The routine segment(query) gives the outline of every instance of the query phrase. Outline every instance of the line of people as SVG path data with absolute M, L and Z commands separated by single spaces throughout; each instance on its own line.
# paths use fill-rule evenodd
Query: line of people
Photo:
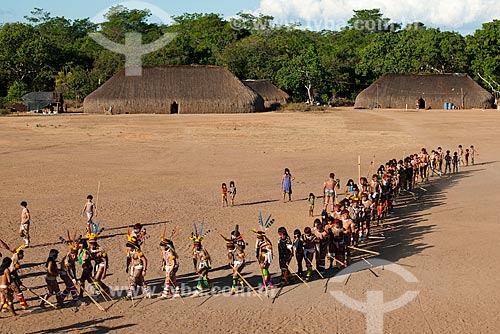
M 360 243 L 370 238 L 373 223 L 379 226 L 390 212 L 397 197 L 402 192 L 411 192 L 414 186 L 420 182 L 427 182 L 430 173 L 441 175 L 442 161 L 436 157 L 443 153 L 441 147 L 429 154 L 423 147 L 420 153 L 410 155 L 402 160 L 393 159 L 380 166 L 369 182 L 366 177 L 361 177 L 357 185 L 352 179 L 347 182 L 342 195 L 336 193 L 340 188 L 340 180 L 331 172 L 323 186 L 324 200 L 321 218 L 314 219 L 312 226 L 294 230 L 291 237 L 284 225 L 277 229 L 279 238 L 277 243 L 279 267 L 281 272 L 279 285 L 285 285 L 294 277 L 306 281 L 312 279 L 315 272 L 320 278 L 330 269 L 344 268 L 351 263 L 352 251 L 357 250 Z M 46 263 L 46 280 L 48 293 L 40 298 L 42 308 L 48 303 L 51 296 L 55 295 L 58 306 L 63 306 L 66 298 L 71 294 L 74 305 L 81 305 L 80 297 L 91 295 L 84 283 L 89 283 L 98 295 L 111 296 L 110 288 L 104 283 L 109 265 L 108 255 L 98 242 L 100 231 L 92 219 L 96 210 L 90 195 L 83 211 L 89 219 L 86 236 L 61 238 L 70 250 L 58 261 L 59 251 L 51 248 Z M 149 236 L 142 224 L 136 224 L 127 237 L 126 269 L 128 284 L 127 298 L 132 299 L 138 295 L 138 289 L 142 288 L 144 297 L 151 297 L 151 291 L 145 279 L 148 268 L 148 261 L 142 249 L 143 243 Z M 11 250 L 14 256 L 4 258 L 0 267 L 0 305 L 14 315 L 13 296 L 14 291 L 22 308 L 28 307 L 22 292 L 24 288 L 18 273 L 24 254 L 24 248 L 30 244 L 25 242 L 21 247 Z M 176 274 L 179 269 L 179 257 L 172 242 L 177 232 L 174 228 L 167 238 L 165 229 L 160 238 L 161 267 L 165 274 L 164 288 L 161 296 L 166 298 L 182 296 Z M 270 268 L 274 258 L 273 244 L 266 234 L 275 222 L 270 216 L 265 220 L 259 216 L 259 228 L 253 230 L 256 236 L 255 254 L 262 278 L 261 289 L 266 291 L 274 286 Z M 231 289 L 233 293 L 246 285 L 253 289 L 244 278 L 242 271 L 246 266 L 246 242 L 237 225 L 228 237 L 222 236 L 226 244 L 228 263 L 233 271 L 231 278 Z M 202 244 L 211 230 L 203 231 L 203 221 L 199 230 L 195 226 L 190 238 L 193 243 L 192 253 L 193 269 L 198 278 L 196 287 L 198 291 L 210 290 L 209 274 L 212 261 L 211 256 Z M 26 225 L 30 218 L 26 202 L 23 202 L 22 224 Z M 63 281 L 65 289 L 61 292 L 57 277 Z M 294 258 L 297 270 L 291 269 L 291 263 Z M 10 249 L 1 239 L 3 248 Z M 77 266 L 82 273 L 77 276 Z M 291 184 L 287 189 L 291 194 Z

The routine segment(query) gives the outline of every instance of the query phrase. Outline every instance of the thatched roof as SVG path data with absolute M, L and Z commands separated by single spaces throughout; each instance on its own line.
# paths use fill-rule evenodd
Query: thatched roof
M 85 113 L 101 113 L 111 108 L 113 114 L 134 113 L 177 113 L 187 114 L 210 113 L 243 113 L 263 111 L 264 107 L 262 98 L 244 84 L 226 68 L 217 66 L 185 65 L 171 66 L 144 67 L 141 76 L 126 76 L 124 69 L 120 71 L 95 91 L 86 97 L 83 105 Z
M 285 92 L 277 87 L 268 80 L 243 80 L 243 83 L 252 89 L 264 99 L 264 104 L 266 108 L 273 108 L 286 103 L 290 100 L 290 96 Z
M 407 105 L 408 108 L 415 109 L 416 100 L 422 98 L 425 102 L 425 108 L 442 109 L 445 102 L 450 102 L 457 106 L 467 109 L 476 108 L 491 108 L 494 102 L 494 97 L 466 74 L 385 74 L 357 96 L 355 104 L 355 108 L 369 108 L 377 105 L 382 108 L 390 108 L 405 109 Z

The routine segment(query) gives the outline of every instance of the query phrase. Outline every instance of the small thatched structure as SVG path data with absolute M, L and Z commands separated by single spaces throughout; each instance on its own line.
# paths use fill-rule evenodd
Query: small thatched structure
M 224 67 L 214 66 L 186 65 L 170 66 L 144 67 L 141 76 L 126 76 L 124 68 L 111 78 L 95 91 L 87 96 L 83 102 L 84 113 L 110 113 L 115 114 L 140 113 L 173 114 L 177 113 L 188 114 L 214 113 L 246 113 L 264 111 L 264 103 L 262 98 L 252 90 L 243 84 L 237 77 Z
M 243 83 L 252 89 L 264 99 L 264 105 L 266 109 L 274 109 L 280 106 L 289 102 L 290 96 L 285 92 L 277 87 L 268 80 L 243 80 Z
M 443 109 L 446 103 L 452 103 L 454 106 L 466 109 L 477 108 L 492 108 L 494 101 L 494 97 L 466 74 L 385 74 L 357 96 L 355 104 L 355 108 L 375 108 L 373 107 L 403 109 L 408 108 L 415 109 L 418 102 L 419 108 Z

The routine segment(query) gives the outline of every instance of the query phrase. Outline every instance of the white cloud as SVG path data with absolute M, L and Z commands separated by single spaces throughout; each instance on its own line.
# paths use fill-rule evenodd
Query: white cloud
M 420 21 L 429 26 L 435 26 L 447 29 L 459 30 L 464 27 L 475 26 L 480 29 L 481 23 L 489 22 L 498 17 L 500 12 L 500 1 L 496 0 L 375 0 L 368 1 L 363 0 L 261 0 L 258 12 L 275 17 L 278 23 L 285 24 L 299 20 L 307 27 L 313 29 L 326 29 L 337 30 L 346 25 L 347 20 L 353 16 L 353 10 L 379 8 L 386 17 L 390 17 L 393 22 L 401 22 L 405 24 Z

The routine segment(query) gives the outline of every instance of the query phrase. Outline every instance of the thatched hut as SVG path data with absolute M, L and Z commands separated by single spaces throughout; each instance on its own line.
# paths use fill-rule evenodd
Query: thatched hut
M 124 68 L 116 74 L 95 91 L 87 96 L 83 102 L 84 113 L 102 113 L 123 114 L 144 113 L 173 114 L 177 113 L 188 114 L 215 113 L 246 113 L 264 111 L 264 103 L 262 97 L 246 86 L 233 74 L 224 67 L 214 66 L 188 65 L 144 67 L 141 76 L 126 76 Z
M 243 83 L 252 89 L 264 99 L 264 105 L 266 109 L 274 109 L 290 101 L 290 96 L 285 92 L 277 87 L 268 80 L 243 80 Z
M 492 108 L 494 101 L 494 97 L 466 74 L 385 74 L 357 96 L 355 104 L 355 108 L 371 108 L 375 107 L 403 109 L 408 108 L 414 109 L 418 106 L 420 108 L 444 109 L 445 103 L 453 104 L 453 106 L 463 109 L 480 108 Z

